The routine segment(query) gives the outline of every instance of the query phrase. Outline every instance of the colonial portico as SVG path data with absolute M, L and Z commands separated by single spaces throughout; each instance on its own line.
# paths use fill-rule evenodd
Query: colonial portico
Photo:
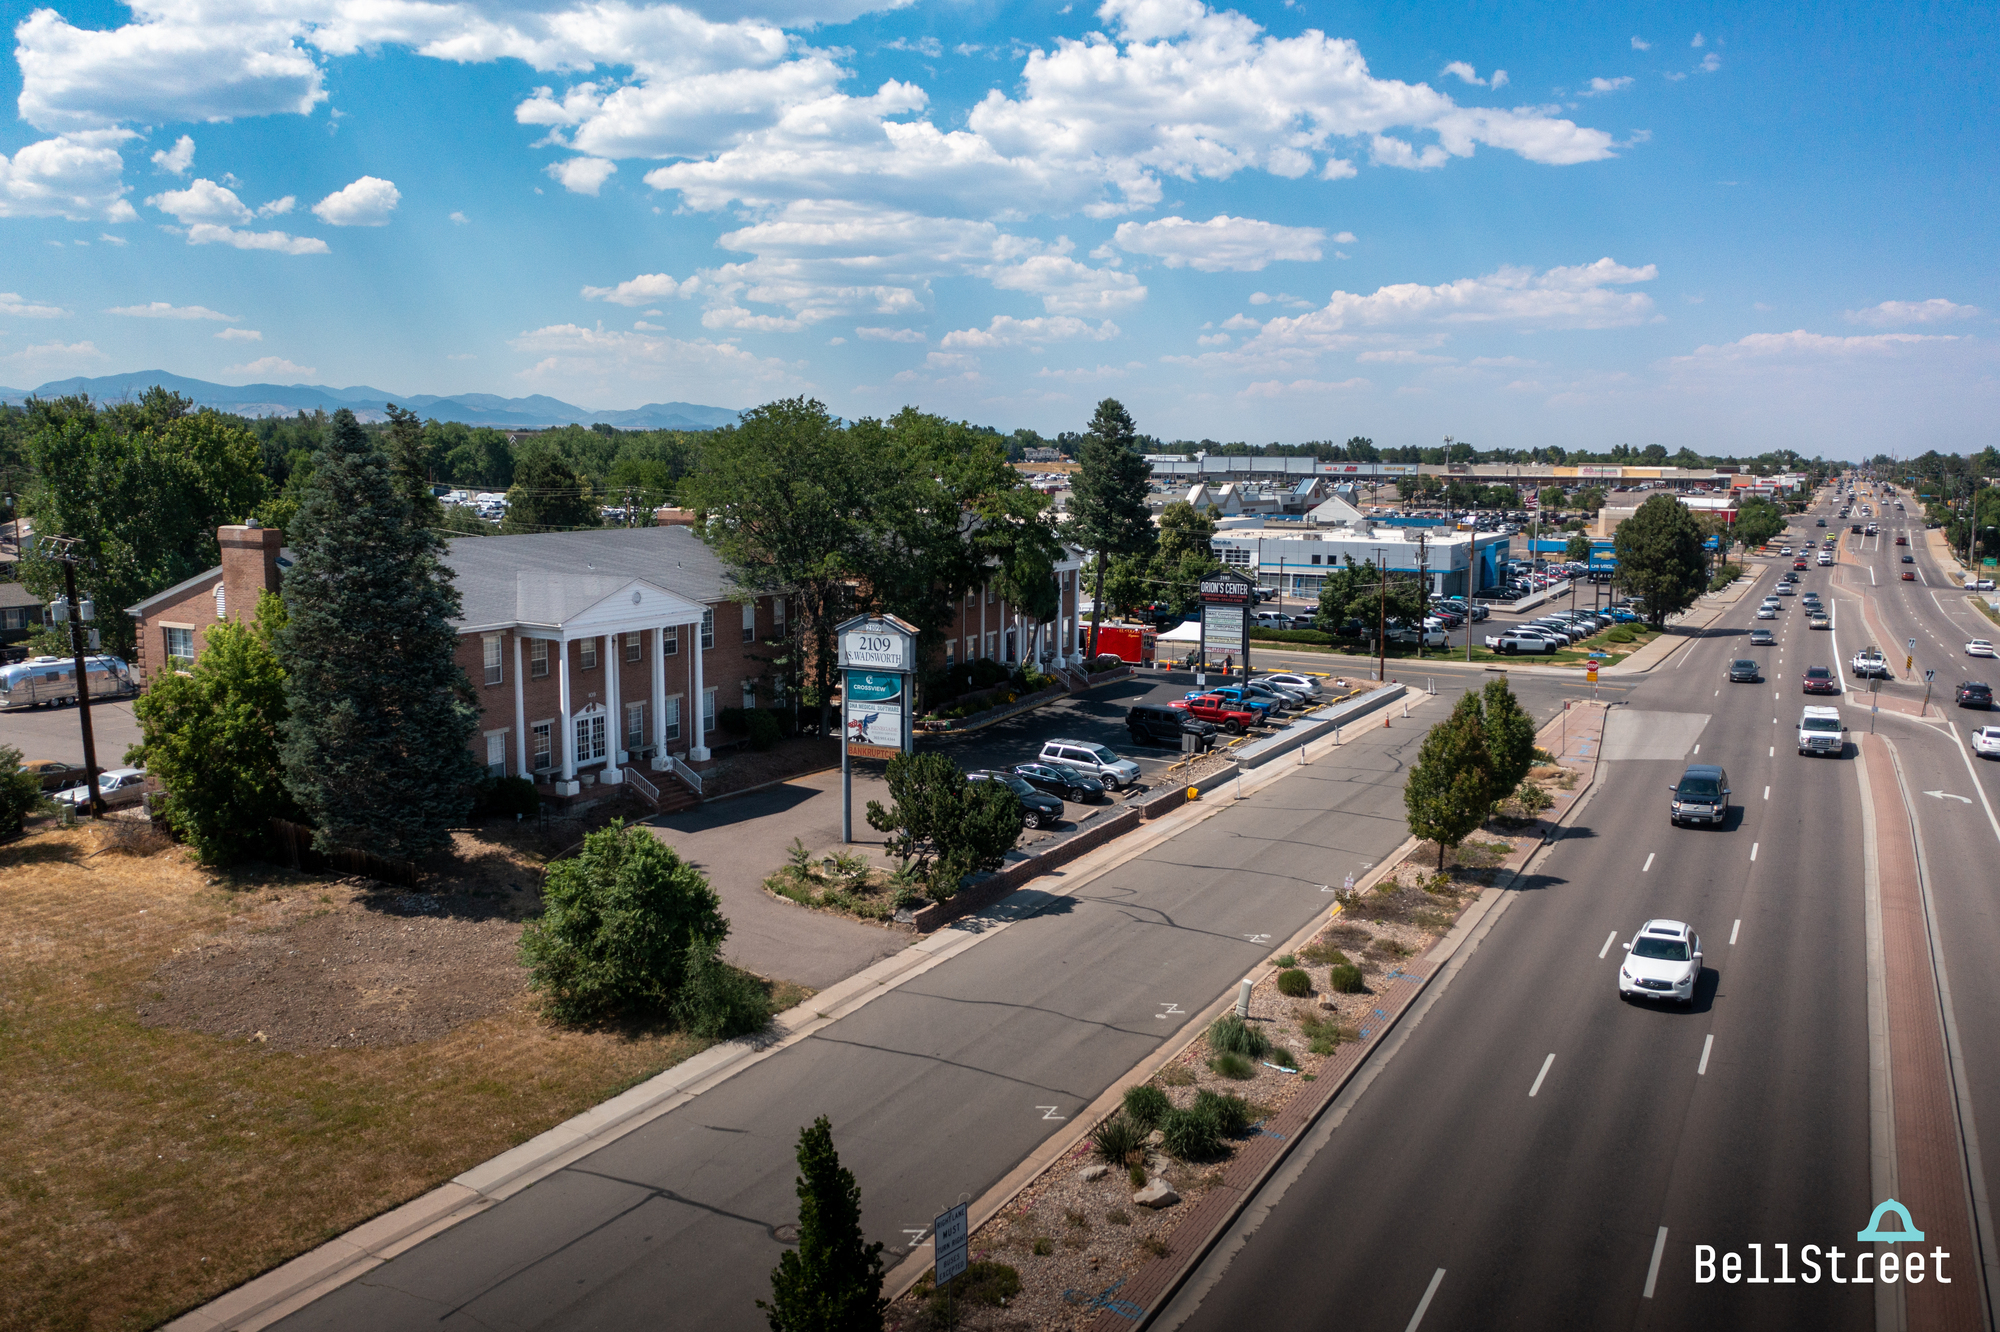
M 576 795 L 586 771 L 597 782 L 613 786 L 624 782 L 624 767 L 642 756 L 656 772 L 674 767 L 677 758 L 706 762 L 704 648 L 713 646 L 714 622 L 710 608 L 644 579 L 608 574 L 571 574 L 521 571 L 517 576 L 517 609 L 512 631 L 515 771 L 535 771 L 529 750 L 531 721 L 526 704 L 526 682 L 554 668 L 556 716 L 549 756 L 557 765 L 556 792 Z M 647 663 L 649 686 L 640 700 L 623 697 L 627 664 Z M 644 720 L 637 732 L 627 723 L 639 702 Z M 582 674 L 601 688 L 585 691 Z

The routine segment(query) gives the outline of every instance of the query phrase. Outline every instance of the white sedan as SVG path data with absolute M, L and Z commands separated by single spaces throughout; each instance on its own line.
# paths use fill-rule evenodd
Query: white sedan
M 1994 646 L 1990 641 L 1982 639 L 1975 639 L 1968 642 L 1965 646 L 1965 651 L 1968 655 L 1986 657 L 1992 657 L 1996 655 Z
M 1775 620 L 1778 616 L 1777 607 L 1773 605 L 1760 606 L 1755 618 L 1761 620 Z
M 1975 752 L 1983 757 L 2000 758 L 2000 725 L 1988 725 L 1975 729 L 1972 733 L 1972 743 Z

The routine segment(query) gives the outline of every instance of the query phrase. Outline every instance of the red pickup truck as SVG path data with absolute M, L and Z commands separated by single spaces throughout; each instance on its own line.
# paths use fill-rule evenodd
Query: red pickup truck
M 1258 720 L 1254 713 L 1236 708 L 1218 695 L 1206 694 L 1171 702 L 1169 706 L 1186 711 L 1197 718 L 1220 726 L 1232 735 L 1241 735 Z

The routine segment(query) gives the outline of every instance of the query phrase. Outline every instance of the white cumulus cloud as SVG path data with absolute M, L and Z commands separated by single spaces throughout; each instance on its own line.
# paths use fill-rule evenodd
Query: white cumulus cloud
M 212 336 L 216 339 L 231 342 L 239 341 L 252 342 L 262 341 L 261 331 L 232 327 L 223 329 Z
M 88 340 L 65 344 L 57 340 L 49 343 L 32 345 L 0 359 L 1 361 L 44 374 L 51 374 L 68 369 L 76 369 L 107 359 L 104 353 Z
M 331 226 L 385 226 L 400 199 L 400 194 L 393 182 L 365 175 L 324 198 L 312 207 L 313 213 Z
M 242 230 L 210 223 L 194 223 L 187 228 L 187 239 L 191 245 L 220 244 L 243 250 L 261 250 L 293 255 L 325 254 L 331 252 L 326 243 L 319 238 L 296 236 L 280 230 L 258 232 Z
M 316 368 L 300 366 L 282 357 L 273 355 L 259 358 L 245 364 L 227 367 L 225 373 L 234 376 L 242 376 L 255 382 L 288 379 L 296 382 L 311 378 L 317 374 Z
M 551 164 L 544 168 L 545 172 L 571 192 L 597 197 L 603 184 L 617 169 L 616 163 L 601 158 L 589 157 L 575 157 Z
M 59 217 L 79 222 L 96 216 L 114 222 L 130 221 L 137 215 L 123 196 L 130 189 L 121 182 L 123 161 L 115 145 L 134 136 L 130 131 L 113 129 L 65 134 L 23 146 L 10 158 L 0 153 L 0 218 Z
M 191 168 L 196 146 L 191 136 L 181 135 L 170 149 L 157 151 L 152 154 L 151 160 L 156 170 L 175 175 L 185 174 Z
M 941 345 L 946 348 L 995 348 L 1060 341 L 1088 340 L 1107 341 L 1121 336 L 1122 330 L 1113 322 L 1106 320 L 1094 326 L 1084 320 L 1070 316 L 1048 316 L 1023 319 L 1003 315 L 994 317 L 985 329 L 956 330 L 946 334 Z
M 1327 233 L 1318 228 L 1285 226 L 1253 219 L 1219 215 L 1201 224 L 1176 216 L 1149 223 L 1124 222 L 1116 230 L 1113 243 L 1127 251 L 1161 258 L 1168 268 L 1187 266 L 1206 272 L 1229 271 L 1259 271 L 1276 260 L 1313 261 L 1320 259 Z M 1351 242 L 1351 233 L 1342 233 Z
M 32 302 L 15 293 L 0 292 L 0 314 L 24 318 L 57 318 L 67 316 L 70 312 L 62 307 Z
M 1630 40 L 1631 49 L 1642 51 L 1651 49 L 1651 43 L 1635 35 Z
M 183 320 L 210 320 L 224 322 L 234 322 L 235 318 L 200 305 L 176 306 L 164 301 L 155 301 L 148 304 L 109 308 L 104 313 L 132 317 Z
M 614 379 L 647 386 L 648 392 L 663 391 L 675 397 L 754 401 L 788 389 L 806 387 L 793 365 L 773 358 L 759 357 L 728 341 L 684 340 L 661 334 L 560 324 L 524 332 L 510 341 L 511 347 L 539 358 L 521 377 L 526 380 L 598 387 Z
M 628 307 L 636 307 L 675 295 L 683 285 L 667 274 L 643 274 L 610 287 L 585 286 L 580 292 L 585 299 L 601 300 Z
M 1900 325 L 1937 323 L 1973 318 L 1982 313 L 1979 307 L 1954 303 L 1941 297 L 1922 301 L 1886 301 L 1864 309 L 1845 312 L 1845 318 L 1850 322 L 1876 327 L 1892 327 Z
M 919 330 L 907 328 L 875 327 L 856 327 L 855 334 L 863 341 L 881 341 L 897 343 L 922 344 L 928 341 L 926 335 Z
M 254 214 L 231 189 L 206 178 L 197 178 L 186 189 L 164 192 L 145 199 L 146 204 L 174 217 L 183 224 L 202 222 L 219 223 L 245 223 L 253 220 Z
M 1599 96 L 1619 91 L 1632 86 L 1634 79 L 1630 76 L 1608 77 L 1593 77 L 1581 95 L 1585 96 Z

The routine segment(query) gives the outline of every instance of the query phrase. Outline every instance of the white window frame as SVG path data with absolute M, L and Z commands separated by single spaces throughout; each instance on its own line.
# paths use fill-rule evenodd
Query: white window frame
M 711 686 L 703 690 L 702 705 L 702 719 L 701 730 L 704 737 L 715 730 L 716 718 L 717 687 Z
M 555 753 L 552 742 L 553 732 L 553 718 L 532 723 L 530 729 L 531 740 L 530 755 L 533 772 L 551 772 L 555 767 Z
M 712 649 L 715 645 L 715 617 L 713 608 L 704 608 L 700 628 L 700 647 L 704 650 Z
M 678 654 L 679 638 L 679 625 L 664 626 L 664 641 L 663 656 L 670 657 Z
M 742 611 L 742 642 L 747 643 L 754 643 L 756 639 L 756 607 L 754 601 L 743 604 Z
M 625 635 L 624 652 L 624 661 L 628 663 L 635 663 L 643 660 L 643 640 L 644 636 L 642 632 L 633 632 Z
M 190 669 L 194 662 L 196 651 L 193 625 L 162 624 L 165 657 L 170 669 L 179 670 Z M 186 652 L 184 656 L 174 651 L 176 634 L 185 634 Z
M 581 714 L 575 717 L 573 730 L 576 748 L 576 765 L 582 765 L 606 760 L 609 756 L 609 744 L 606 712 L 600 709 L 589 713 Z
M 215 617 L 217 621 L 227 620 L 226 582 L 218 582 L 213 589 L 213 593 L 215 608 Z
M 530 678 L 540 679 L 549 676 L 549 639 L 536 638 L 529 641 L 530 671 Z
M 482 635 L 484 684 L 489 687 L 500 685 L 504 682 L 502 643 L 503 636 L 499 632 Z
M 775 596 L 772 601 L 772 616 L 774 633 L 781 636 L 787 624 L 787 599 L 783 596 Z
M 489 776 L 506 776 L 506 744 L 509 728 L 485 732 L 487 744 L 486 766 Z
M 593 636 L 578 640 L 581 670 L 595 670 L 598 665 L 597 639 Z
M 674 694 L 665 698 L 665 714 L 663 732 L 665 739 L 668 743 L 678 742 L 681 738 L 681 713 L 682 695 Z
M 624 708 L 624 730 L 622 734 L 623 748 L 627 751 L 637 751 L 645 748 L 647 704 L 641 701 L 627 703 Z
M 756 687 L 754 681 L 744 680 L 741 685 L 742 708 L 747 711 L 753 709 L 757 706 Z

